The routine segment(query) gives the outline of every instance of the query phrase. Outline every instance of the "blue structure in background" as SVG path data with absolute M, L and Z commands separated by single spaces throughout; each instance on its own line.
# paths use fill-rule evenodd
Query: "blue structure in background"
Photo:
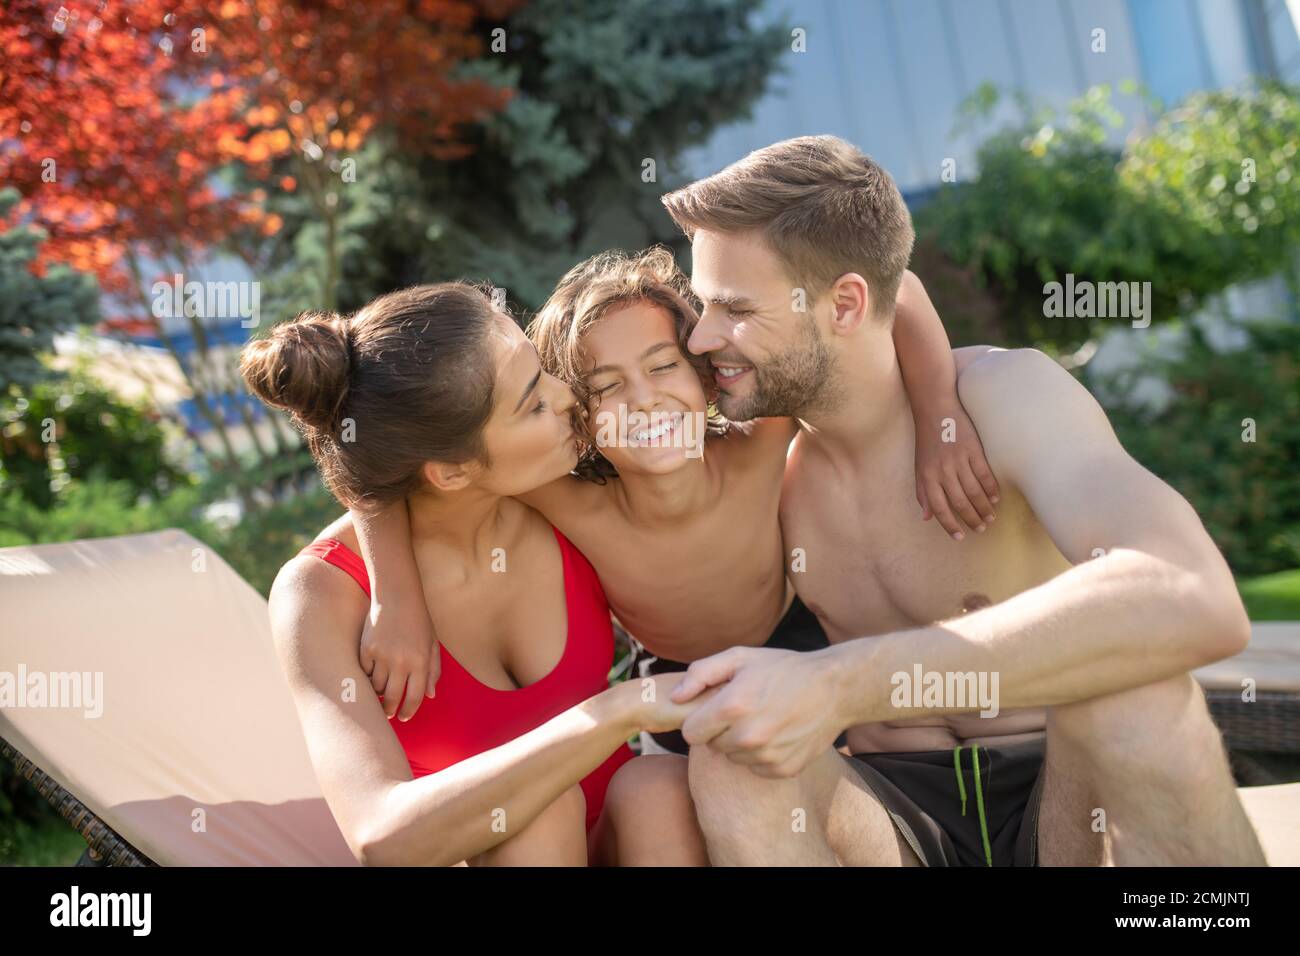
M 707 145 L 687 156 L 686 168 L 692 176 L 707 176 L 754 149 L 791 136 L 829 132 L 856 143 L 890 171 L 910 200 L 939 185 L 943 161 L 955 159 L 958 180 L 973 175 L 974 151 L 990 127 L 974 125 L 960 134 L 953 132 L 960 104 L 986 82 L 1006 93 L 1019 89 L 1048 104 L 1062 106 L 1094 85 L 1137 81 L 1170 106 L 1197 90 L 1234 86 L 1262 76 L 1300 82 L 1300 49 L 1294 15 L 1285 0 L 806 0 L 796 3 L 770 0 L 761 16 L 804 30 L 805 51 L 787 53 L 782 62 L 785 72 L 754 107 L 752 119 L 720 129 Z M 1150 118 L 1140 97 L 1114 94 L 1113 102 L 1127 120 L 1117 142 L 1137 123 Z M 994 126 L 1013 116 L 1014 105 L 1002 101 L 990 121 Z M 1095 30 L 1104 30 L 1105 52 L 1095 51 Z
M 251 329 L 243 327 L 241 318 L 207 322 L 203 327 L 209 355 L 236 352 L 249 340 Z M 241 404 L 249 411 L 254 421 L 260 421 L 268 414 L 262 403 L 240 388 L 232 394 L 210 396 L 209 407 L 220 414 L 225 425 L 242 426 L 244 420 L 239 410 Z M 194 371 L 194 360 L 197 354 L 194 333 L 186 326 L 168 330 L 168 336 L 180 359 L 180 363 L 187 376 Z M 197 436 L 211 427 L 199 413 L 195 399 L 187 398 L 172 406 L 179 415 L 186 429 Z M 165 349 L 161 337 L 150 335 L 135 335 L 130 337 L 133 345 L 149 348 Z

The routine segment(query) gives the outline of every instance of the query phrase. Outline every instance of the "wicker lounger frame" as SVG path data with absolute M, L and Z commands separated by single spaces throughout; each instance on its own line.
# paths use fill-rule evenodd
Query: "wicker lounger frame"
M 13 763 L 22 777 L 28 780 L 59 814 L 87 842 L 87 854 L 80 865 L 109 866 L 156 866 L 154 862 L 99 819 L 87 806 L 5 740 L 0 737 L 0 757 Z

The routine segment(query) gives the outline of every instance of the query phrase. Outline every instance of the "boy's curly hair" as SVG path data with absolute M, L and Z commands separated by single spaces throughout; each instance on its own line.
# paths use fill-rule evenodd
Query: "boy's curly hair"
M 573 267 L 559 282 L 549 299 L 529 324 L 527 332 L 537 348 L 543 368 L 570 386 L 578 397 L 589 440 L 575 470 L 580 477 L 601 483 L 618 473 L 596 447 L 586 413 L 595 394 L 586 384 L 581 340 L 585 332 L 600 319 L 622 307 L 643 301 L 664 307 L 673 318 L 681 352 L 696 370 L 710 400 L 715 393 L 711 367 L 706 357 L 691 355 L 686 343 L 699 317 L 687 278 L 677 266 L 671 250 L 659 245 L 634 254 L 618 250 L 600 253 Z M 726 433 L 727 422 L 709 400 L 706 436 Z

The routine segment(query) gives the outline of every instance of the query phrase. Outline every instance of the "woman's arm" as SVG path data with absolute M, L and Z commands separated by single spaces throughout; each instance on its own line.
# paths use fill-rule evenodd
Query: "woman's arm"
M 988 464 L 977 432 L 961 403 L 956 389 L 957 370 L 950 343 L 941 321 L 920 280 L 908 269 L 900 283 L 893 333 L 900 368 L 913 413 L 916 437 L 916 494 L 925 521 L 933 515 L 948 533 L 959 540 L 964 536 L 956 515 L 973 531 L 982 531 L 995 517 L 993 506 L 998 500 L 998 484 Z
M 329 806 L 356 858 L 367 865 L 450 865 L 475 856 L 521 832 L 545 808 L 604 761 L 625 740 L 640 730 L 676 729 L 690 710 L 668 700 L 679 675 L 661 679 L 649 695 L 639 682 L 623 682 L 571 708 L 519 738 L 430 775 L 413 780 L 406 757 L 356 657 L 356 636 L 368 608 L 365 596 L 345 574 L 318 559 L 303 556 L 288 563 L 277 578 L 269 599 L 273 636 L 298 711 L 312 763 Z M 504 810 L 506 827 L 492 826 Z

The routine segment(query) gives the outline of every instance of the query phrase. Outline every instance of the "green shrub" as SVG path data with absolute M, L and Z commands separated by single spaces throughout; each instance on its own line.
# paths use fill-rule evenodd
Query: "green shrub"
M 165 453 L 166 437 L 159 414 L 149 407 L 119 399 L 82 372 L 76 371 L 66 375 L 52 375 L 24 388 L 15 387 L 0 395 L 0 495 L 14 491 L 41 508 L 51 508 L 68 481 L 96 478 L 126 483 L 135 495 L 161 496 L 189 482 L 184 473 L 169 461 Z
M 1250 344 L 1244 349 L 1217 353 L 1193 325 L 1183 354 L 1172 358 L 1154 358 L 1139 369 L 1113 376 L 1108 386 L 1118 390 L 1119 400 L 1108 400 L 1110 418 L 1129 453 L 1182 493 L 1194 506 L 1233 569 L 1239 575 L 1263 574 L 1300 566 L 1300 376 L 1300 325 L 1284 323 L 1242 325 Z M 1165 378 L 1173 391 L 1173 400 L 1162 410 L 1147 409 L 1133 397 L 1132 387 L 1138 376 L 1155 372 Z M 1248 439 L 1251 421 L 1254 425 L 1254 441 Z
M 978 341 L 967 333 L 992 331 L 998 345 L 1038 347 L 1055 354 L 1069 353 L 1116 324 L 1115 318 L 1065 319 L 1044 315 L 1044 286 L 1072 274 L 1078 282 L 1150 282 L 1149 320 L 1158 323 L 1188 314 L 1226 287 L 1279 273 L 1291 278 L 1300 235 L 1300 191 L 1291 180 L 1300 133 L 1300 93 L 1290 87 L 1268 84 L 1259 88 L 1196 93 L 1148 127 L 1135 130 L 1120 151 L 1107 138 L 1123 119 L 1111 104 L 1109 87 L 1095 87 L 1063 110 L 1024 110 L 1023 120 L 986 138 L 977 151 L 978 177 L 942 186 L 916 216 L 919 260 L 927 264 L 941 254 L 951 260 L 954 283 L 937 282 L 930 292 L 946 323 L 953 323 L 956 341 Z M 993 321 L 969 322 L 970 285 L 983 289 L 997 306 L 983 309 Z M 996 91 L 983 87 L 964 109 L 977 116 L 997 101 Z M 928 272 L 916 269 L 929 286 Z
M 170 528 L 181 528 L 210 546 L 263 595 L 267 594 L 279 567 L 343 511 L 336 501 L 317 482 L 310 490 L 263 507 L 247 515 L 232 528 L 204 519 L 201 511 L 213 493 L 210 487 L 184 486 L 157 500 L 136 495 L 129 482 L 113 482 L 96 479 L 69 482 L 49 509 L 41 509 L 14 490 L 0 497 L 0 547 L 26 544 L 49 543 L 150 532 Z
M 264 595 L 268 594 L 279 568 L 299 550 L 313 539 L 322 528 L 340 516 L 344 509 L 322 486 L 317 485 L 310 491 L 262 509 L 227 531 L 202 535 L 238 573 Z
M 139 496 L 128 482 L 94 478 L 88 481 L 71 481 L 61 491 L 50 508 L 40 508 L 16 489 L 0 496 L 0 547 L 24 544 L 50 543 L 148 532 L 170 527 L 178 527 L 201 535 L 202 522 L 197 517 L 201 502 L 199 488 L 192 486 L 181 487 L 159 500 Z

